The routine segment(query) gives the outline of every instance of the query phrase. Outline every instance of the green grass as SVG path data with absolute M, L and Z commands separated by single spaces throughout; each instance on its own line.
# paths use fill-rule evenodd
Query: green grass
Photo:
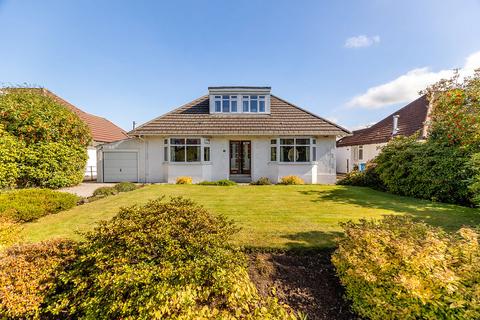
M 224 214 L 236 221 L 241 231 L 232 238 L 235 244 L 251 247 L 273 248 L 324 247 L 332 246 L 335 238 L 341 234 L 339 222 L 364 218 L 380 218 L 385 215 L 394 214 L 409 215 L 416 219 L 420 219 L 435 226 L 439 226 L 449 231 L 455 231 L 463 225 L 480 225 L 480 210 L 401 197 L 360 187 L 308 185 L 300 186 L 234 186 L 228 187 L 185 185 L 150 185 L 137 190 L 109 197 L 90 203 L 76 207 L 70 210 L 42 218 L 35 222 L 26 224 L 23 232 L 27 241 L 38 241 L 54 237 L 66 237 L 79 240 L 82 236 L 76 232 L 90 230 L 99 220 L 112 218 L 120 207 L 135 204 L 142 204 L 161 195 L 174 196 L 183 196 L 193 199 L 214 213 Z

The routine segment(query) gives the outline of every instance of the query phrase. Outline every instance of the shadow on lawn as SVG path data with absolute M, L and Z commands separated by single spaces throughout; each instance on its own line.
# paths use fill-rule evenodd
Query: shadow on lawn
M 364 208 L 380 209 L 392 211 L 392 213 L 399 213 L 408 215 L 417 220 L 421 220 L 433 226 L 441 227 L 448 231 L 455 231 L 465 225 L 474 226 L 480 225 L 480 209 L 476 209 L 441 203 L 437 203 L 429 201 L 400 196 L 378 191 L 364 187 L 339 187 L 334 189 L 323 191 L 313 190 L 299 191 L 301 194 L 318 196 L 311 201 L 316 202 L 320 202 L 329 201 L 341 204 L 354 205 Z
M 306 231 L 308 232 L 298 232 L 300 233 L 282 235 L 281 237 L 290 241 L 285 244 L 288 250 L 298 251 L 297 250 L 303 251 L 304 250 L 316 250 L 326 248 L 330 248 L 335 246 L 336 239 L 344 235 L 340 232 L 337 232 Z

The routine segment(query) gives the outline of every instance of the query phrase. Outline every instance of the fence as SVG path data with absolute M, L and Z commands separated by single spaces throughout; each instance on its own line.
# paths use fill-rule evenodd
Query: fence
M 97 170 L 96 166 L 87 166 L 85 172 L 84 180 L 87 181 L 92 181 L 96 180 L 97 174 Z

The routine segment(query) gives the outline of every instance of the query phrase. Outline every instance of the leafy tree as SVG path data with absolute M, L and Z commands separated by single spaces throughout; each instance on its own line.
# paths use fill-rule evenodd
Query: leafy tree
M 89 129 L 83 121 L 73 112 L 56 100 L 48 95 L 41 89 L 19 88 L 8 88 L 0 91 L 0 125 L 5 129 L 0 131 L 0 160 L 6 159 L 0 166 L 0 188 L 13 187 L 39 186 L 53 188 L 57 188 L 77 184 L 82 181 L 87 158 L 86 148 L 92 140 Z M 1 172 L 12 172 L 8 178 Z

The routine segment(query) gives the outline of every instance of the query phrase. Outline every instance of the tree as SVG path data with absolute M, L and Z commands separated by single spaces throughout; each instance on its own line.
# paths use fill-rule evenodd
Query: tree
M 0 93 L 0 124 L 5 128 L 5 132 L 17 143 L 16 150 L 22 155 L 15 160 L 18 173 L 13 183 L 3 178 L 0 169 L 0 187 L 27 186 L 38 186 L 56 188 L 77 184 L 82 181 L 87 159 L 88 158 L 86 148 L 91 142 L 91 135 L 88 127 L 76 114 L 48 95 L 41 88 L 5 88 Z M 7 145 L 0 143 L 0 155 L 5 154 L 14 154 L 7 150 Z

